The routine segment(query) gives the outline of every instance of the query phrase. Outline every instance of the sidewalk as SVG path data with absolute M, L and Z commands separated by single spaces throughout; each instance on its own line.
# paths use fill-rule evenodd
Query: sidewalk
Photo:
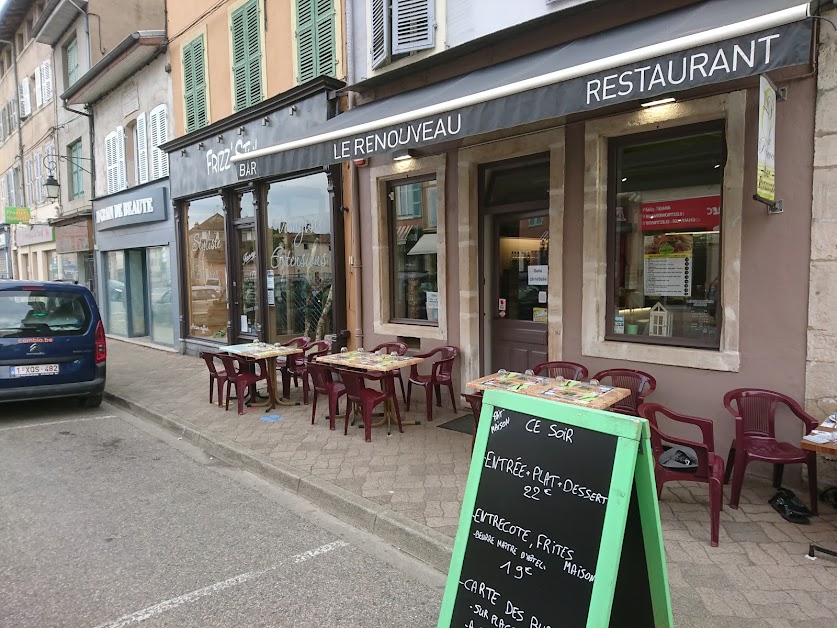
M 423 403 L 415 403 L 408 417 L 423 421 L 387 437 L 385 428 L 373 428 L 372 443 L 363 442 L 363 429 L 349 427 L 349 435 L 344 437 L 342 420 L 334 433 L 328 429 L 325 400 L 318 404 L 317 422 L 311 426 L 311 406 L 248 409 L 240 417 L 232 406 L 229 412 L 208 403 L 208 375 L 203 360 L 109 339 L 107 400 L 169 429 L 225 461 L 258 474 L 297 493 L 344 520 L 373 533 L 446 572 L 469 468 L 471 436 L 437 426 L 470 411 L 457 399 L 458 413 L 451 410 L 449 397 L 442 408 L 434 408 L 434 422 L 425 423 Z M 785 522 L 766 502 L 773 492 L 768 482 L 748 476 L 738 512 L 726 507 L 721 515 L 720 548 L 709 548 L 708 497 L 706 485 L 673 483 L 664 490 L 660 506 L 676 626 L 681 627 L 718 627 L 831 628 L 837 624 L 837 559 L 822 557 L 813 562 L 805 558 L 809 541 L 837 549 L 837 510 L 820 503 L 821 514 L 805 527 Z M 291 399 L 302 402 L 302 389 L 292 389 Z M 281 419 L 261 420 L 275 414 Z

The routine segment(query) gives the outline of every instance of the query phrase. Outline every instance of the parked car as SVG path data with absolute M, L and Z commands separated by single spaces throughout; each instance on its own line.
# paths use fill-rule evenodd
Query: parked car
M 95 407 L 101 404 L 106 378 L 106 344 L 104 326 L 93 295 L 86 287 L 67 283 L 0 280 L 0 401 L 27 400 L 64 397 L 78 397 L 88 407 Z

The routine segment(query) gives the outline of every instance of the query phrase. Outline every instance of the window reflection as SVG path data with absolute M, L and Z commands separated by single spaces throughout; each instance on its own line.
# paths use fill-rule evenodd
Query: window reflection
M 192 336 L 226 341 L 228 315 L 225 223 L 222 199 L 218 196 L 189 201 L 182 206 L 187 226 L 187 246 L 189 302 L 189 334 Z

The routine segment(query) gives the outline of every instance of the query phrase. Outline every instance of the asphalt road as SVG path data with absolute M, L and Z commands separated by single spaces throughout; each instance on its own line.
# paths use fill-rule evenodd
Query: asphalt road
M 163 431 L 106 404 L 95 410 L 78 408 L 74 402 L 58 401 L 33 404 L 0 405 L 0 627 L 9 628 L 68 626 L 114 628 L 125 626 L 230 627 L 428 627 L 436 624 L 444 582 L 444 575 L 322 512 L 309 503 L 212 458 Z

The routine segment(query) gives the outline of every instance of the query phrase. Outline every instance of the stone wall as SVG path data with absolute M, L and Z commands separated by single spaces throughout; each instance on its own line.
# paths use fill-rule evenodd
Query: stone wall
M 820 421 L 837 410 L 837 31 L 827 21 L 821 21 L 820 28 L 813 186 L 812 229 L 806 386 L 805 409 Z M 821 474 L 837 478 L 837 464 L 831 460 L 822 465 Z M 837 10 L 830 10 L 823 15 L 837 24 Z

